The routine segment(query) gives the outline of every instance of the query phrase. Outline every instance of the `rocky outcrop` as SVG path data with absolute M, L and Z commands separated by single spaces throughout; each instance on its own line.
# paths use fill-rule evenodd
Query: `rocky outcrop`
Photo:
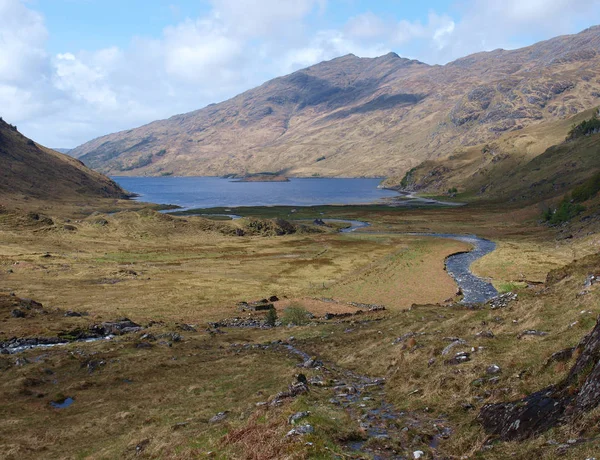
M 582 340 L 576 348 L 573 355 L 578 356 L 575 363 L 566 378 L 557 384 L 543 389 L 524 398 L 516 401 L 486 405 L 481 409 L 478 419 L 488 433 L 506 441 L 522 440 L 532 437 L 560 424 L 566 423 L 575 419 L 597 407 L 600 403 L 600 317 L 593 331 Z

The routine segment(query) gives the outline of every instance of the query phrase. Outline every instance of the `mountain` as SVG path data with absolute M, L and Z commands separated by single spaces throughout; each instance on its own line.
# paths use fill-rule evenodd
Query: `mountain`
M 559 37 L 517 50 L 498 50 L 471 55 L 442 66 L 402 58 L 393 53 L 377 58 L 360 58 L 350 54 L 273 80 L 222 103 L 130 130 L 98 138 L 69 152 L 91 167 L 105 173 L 127 175 L 216 175 L 282 171 L 289 176 L 403 176 L 406 171 L 424 161 L 442 158 L 461 148 L 494 141 L 506 133 L 566 118 L 600 104 L 600 27 L 593 27 L 575 35 Z
M 73 149 L 67 148 L 53 148 L 51 149 L 60 153 L 66 154 L 70 154 L 68 153 Z
M 115 182 L 99 173 L 89 169 L 78 160 L 44 147 L 27 138 L 17 131 L 16 127 L 7 123 L 0 118 L 0 204 L 5 204 L 10 201 L 22 203 L 34 201 L 39 202 L 61 202 L 87 199 L 110 198 L 127 198 L 127 193 L 118 186 Z

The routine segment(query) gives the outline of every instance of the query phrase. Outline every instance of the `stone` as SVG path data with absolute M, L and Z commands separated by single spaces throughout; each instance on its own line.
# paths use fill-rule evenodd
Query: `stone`
M 470 353 L 466 352 L 458 352 L 454 357 L 450 359 L 445 361 L 445 364 L 450 365 L 455 365 L 470 361 Z
M 68 310 L 70 311 L 66 311 L 64 315 L 66 317 L 81 317 L 82 315 L 82 314 L 78 312 L 72 311 Z
M 213 424 L 218 423 L 226 419 L 229 413 L 229 411 L 223 411 L 225 412 L 220 412 L 211 418 L 209 419 L 209 423 Z
M 501 369 L 498 365 L 494 364 L 492 364 L 486 369 L 486 373 L 489 375 L 495 375 L 501 373 Z
M 475 335 L 476 337 L 485 338 L 495 338 L 495 336 L 492 331 L 488 330 L 483 330 Z
M 25 314 L 22 310 L 18 309 L 15 309 L 11 311 L 11 316 L 15 318 L 23 318 L 26 316 Z
M 273 295 L 274 296 L 269 297 L 268 301 L 271 302 L 275 302 L 279 301 L 279 298 L 277 296 Z
M 558 425 L 564 424 L 579 419 L 587 413 L 600 405 L 600 322 L 597 322 L 594 328 L 577 346 L 578 356 L 568 375 L 562 380 L 554 385 L 544 388 L 521 399 L 507 402 L 484 405 L 478 416 L 478 420 L 489 435 L 495 436 L 505 441 L 518 441 L 527 439 L 540 434 Z
M 517 337 L 519 339 L 526 336 L 538 336 L 540 337 L 548 335 L 548 333 L 543 331 L 533 330 L 525 330 L 518 334 Z
M 303 412 L 298 412 L 288 417 L 288 423 L 292 425 L 294 425 L 300 420 L 309 416 L 312 413 L 309 411 L 301 411 Z
M 454 348 L 461 345 L 465 345 L 468 343 L 462 339 L 457 339 L 452 341 L 449 345 L 445 347 L 441 353 L 443 357 L 444 356 L 448 355 L 451 351 Z
M 419 459 L 423 457 L 424 456 L 424 452 L 419 450 L 413 452 L 413 458 L 415 459 Z
M 286 436 L 295 436 L 309 434 L 314 432 L 314 428 L 311 425 L 307 424 L 306 425 L 302 425 L 295 428 L 289 431 Z
M 176 327 L 179 329 L 186 332 L 197 332 L 196 328 L 194 326 L 187 324 L 180 324 Z

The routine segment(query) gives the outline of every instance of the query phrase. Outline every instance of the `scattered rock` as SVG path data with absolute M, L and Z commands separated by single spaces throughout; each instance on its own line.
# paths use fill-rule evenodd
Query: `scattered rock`
M 509 292 L 498 296 L 488 301 L 486 305 L 488 305 L 492 310 L 502 308 L 508 307 L 510 303 L 517 300 L 519 296 L 515 293 Z
M 543 331 L 533 330 L 525 330 L 518 334 L 517 337 L 519 339 L 526 336 L 540 336 L 538 337 L 546 336 L 549 334 L 548 333 Z
M 494 435 L 503 440 L 510 441 L 527 439 L 545 431 L 557 425 L 566 423 L 580 418 L 600 405 L 600 322 L 597 322 L 592 332 L 585 337 L 575 349 L 580 352 L 576 361 L 566 378 L 555 385 L 549 386 L 522 399 L 510 402 L 485 405 L 481 410 L 478 419 L 488 434 Z
M 209 419 L 209 423 L 214 424 L 214 423 L 218 423 L 224 420 L 228 417 L 229 411 L 223 411 L 225 412 L 220 412 L 211 418 Z
M 90 330 L 97 334 L 102 336 L 115 335 L 120 335 L 139 331 L 143 328 L 140 325 L 135 323 L 127 318 L 123 318 L 114 322 L 105 322 L 99 325 L 90 326 Z
M 309 390 L 307 385 L 303 383 L 294 383 L 289 387 L 288 391 L 281 392 L 275 395 L 270 404 L 270 405 L 275 406 L 280 404 L 284 399 L 293 398 L 301 394 L 307 393 Z
M 313 358 L 308 358 L 301 366 L 301 367 L 306 368 L 315 368 L 320 367 L 324 364 L 322 362 Z
M 314 432 L 314 428 L 310 425 L 306 424 L 307 425 L 302 425 L 295 428 L 289 431 L 286 436 L 293 436 L 309 434 Z
M 309 411 L 305 411 L 301 412 L 298 412 L 288 417 L 288 423 L 292 425 L 294 425 L 300 420 L 309 416 L 312 413 Z

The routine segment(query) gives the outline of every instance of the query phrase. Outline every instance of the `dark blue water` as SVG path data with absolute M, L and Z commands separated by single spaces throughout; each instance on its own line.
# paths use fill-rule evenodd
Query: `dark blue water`
M 114 180 L 126 190 L 140 195 L 137 200 L 165 204 L 172 204 L 187 208 L 196 208 L 285 205 L 290 206 L 306 206 L 336 204 L 355 204 L 376 202 L 384 198 L 399 196 L 396 192 L 376 188 L 382 179 L 365 179 L 293 178 L 288 182 L 237 182 L 227 179 L 211 177 L 113 177 Z

